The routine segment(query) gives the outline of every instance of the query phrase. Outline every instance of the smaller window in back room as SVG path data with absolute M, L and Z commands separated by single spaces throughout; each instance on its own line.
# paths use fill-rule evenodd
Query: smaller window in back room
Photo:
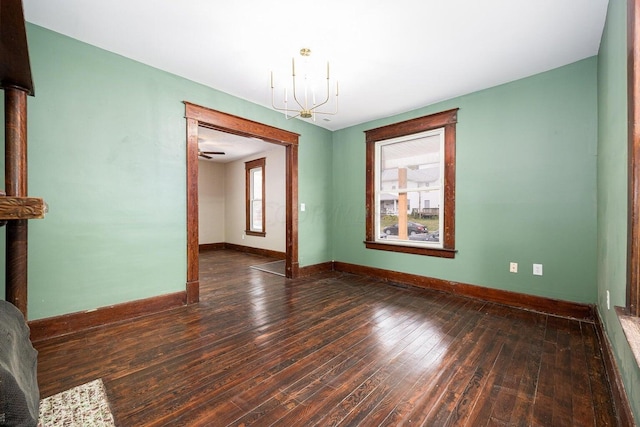
M 246 227 L 245 231 L 247 235 L 262 236 L 266 236 L 265 223 L 265 167 L 266 159 L 262 158 L 251 161 L 245 163 L 246 179 L 245 183 L 246 189 Z

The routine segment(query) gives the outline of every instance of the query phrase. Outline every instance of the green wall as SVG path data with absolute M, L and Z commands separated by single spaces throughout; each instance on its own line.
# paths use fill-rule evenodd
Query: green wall
M 331 182 L 331 132 L 298 120 L 287 121 L 281 114 L 33 25 L 28 25 L 27 30 L 36 96 L 28 99 L 29 195 L 45 198 L 50 210 L 44 220 L 31 221 L 29 231 L 29 318 L 36 319 L 89 309 L 184 290 L 186 281 L 186 177 L 184 100 L 244 117 L 301 134 L 299 153 L 299 196 L 312 214 L 301 217 L 299 255 L 302 266 L 330 260 L 330 186 L 316 186 L 320 182 Z
M 627 158 L 627 113 L 626 0 L 610 0 L 606 24 L 601 43 L 598 60 L 598 209 L 597 225 L 598 235 L 597 257 L 598 309 L 608 337 L 612 344 L 636 420 L 640 420 L 640 370 L 634 358 L 613 307 L 626 305 L 627 221 Z M 611 309 L 607 309 L 606 295 L 607 289 L 610 293 Z
M 186 278 L 185 127 L 183 99 L 301 134 L 299 157 L 299 201 L 308 207 L 299 214 L 299 255 L 301 267 L 334 260 L 578 302 L 597 303 L 607 333 L 613 345 L 636 418 L 640 419 L 640 373 L 613 310 L 606 310 L 606 291 L 610 290 L 612 305 L 624 305 L 626 272 L 626 16 L 624 0 L 611 0 L 599 56 L 531 77 L 388 118 L 344 129 L 333 133 L 299 120 L 287 121 L 281 114 L 33 25 L 27 25 L 36 96 L 29 99 L 29 195 L 45 198 L 51 210 L 44 220 L 30 221 L 29 260 L 29 313 L 32 320 L 183 290 Z M 456 258 L 452 260 L 368 250 L 364 248 L 364 130 L 452 108 L 460 108 L 457 132 Z M 530 274 L 533 262 L 545 265 L 542 278 Z M 518 275 L 507 272 L 511 260 L 521 264 Z M 0 259 L 4 262 L 4 244 L 0 244 Z
M 596 303 L 596 149 L 597 121 L 596 58 L 593 57 L 561 68 L 396 116 L 352 127 L 334 133 L 333 165 L 334 169 L 334 260 L 565 300 L 586 303 Z M 453 108 L 459 108 L 456 151 L 456 259 L 445 259 L 365 249 L 363 242 L 365 235 L 365 130 Z M 532 276 L 532 263 L 543 263 L 544 276 Z M 519 274 L 508 273 L 510 261 L 519 262 Z

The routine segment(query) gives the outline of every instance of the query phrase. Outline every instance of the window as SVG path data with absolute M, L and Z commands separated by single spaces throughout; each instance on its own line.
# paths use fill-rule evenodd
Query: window
M 247 235 L 262 236 L 266 236 L 265 223 L 265 158 L 261 158 L 253 161 L 245 162 L 246 180 L 246 228 L 245 232 Z
M 439 113 L 366 131 L 366 201 L 367 219 L 365 244 L 367 248 L 450 258 L 455 256 L 455 129 L 458 108 Z

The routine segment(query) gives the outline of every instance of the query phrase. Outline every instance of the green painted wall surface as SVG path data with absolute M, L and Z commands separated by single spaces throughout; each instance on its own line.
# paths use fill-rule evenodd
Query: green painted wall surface
M 558 69 L 396 116 L 352 127 L 334 133 L 333 163 L 334 171 L 334 258 L 340 261 L 571 301 L 586 303 L 596 303 L 596 151 L 597 119 L 596 58 L 593 57 Z M 365 130 L 452 108 L 459 108 L 457 131 L 456 224 L 456 259 L 447 259 L 369 250 L 362 243 L 365 236 Z M 544 276 L 532 276 L 532 263 L 543 263 Z M 508 273 L 511 261 L 519 263 L 519 274 Z
M 598 58 L 598 217 L 597 275 L 598 291 L 598 309 L 604 324 L 603 326 L 613 347 L 636 421 L 640 421 L 640 369 L 637 365 L 613 307 L 626 305 L 627 221 L 627 175 L 627 115 L 626 0 L 610 0 L 607 18 Z M 611 309 L 607 309 L 606 295 L 607 289 L 610 293 Z
M 326 208 L 331 205 L 330 188 L 316 187 L 317 182 L 331 182 L 331 132 L 298 120 L 287 121 L 281 114 L 33 25 L 27 25 L 36 96 L 28 99 L 29 173 L 29 195 L 44 197 L 50 207 L 46 219 L 29 222 L 29 318 L 36 319 L 89 309 L 184 290 L 186 279 L 186 177 L 184 100 L 244 117 L 301 134 L 299 153 L 299 197 L 311 208 L 322 207 L 300 222 L 300 265 L 330 260 L 331 249 L 327 238 L 331 224 Z

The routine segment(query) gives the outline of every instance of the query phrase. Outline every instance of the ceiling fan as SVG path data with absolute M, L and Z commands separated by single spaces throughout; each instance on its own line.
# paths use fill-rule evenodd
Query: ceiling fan
M 210 159 L 212 158 L 211 155 L 225 155 L 225 152 L 217 151 L 202 151 L 198 150 L 198 156 L 206 159 Z

